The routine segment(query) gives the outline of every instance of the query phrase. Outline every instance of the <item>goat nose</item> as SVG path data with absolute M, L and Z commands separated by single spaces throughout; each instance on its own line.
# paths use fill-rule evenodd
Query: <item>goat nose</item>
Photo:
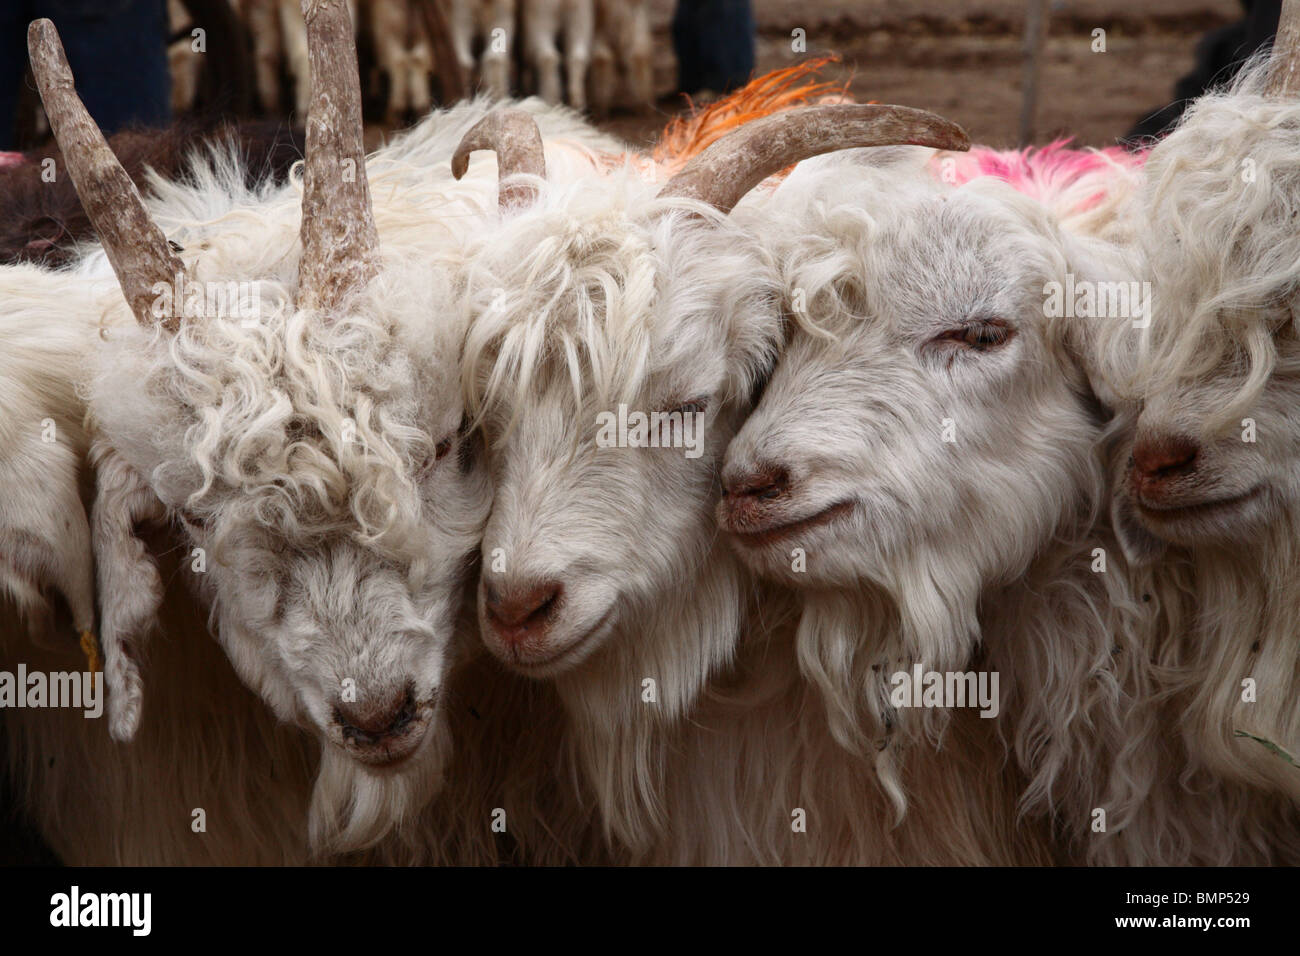
M 1196 441 L 1184 435 L 1160 435 L 1155 437 L 1141 440 L 1134 447 L 1132 458 L 1134 467 L 1142 478 L 1149 480 L 1172 477 L 1188 473 L 1194 469 L 1200 450 Z
M 488 619 L 500 636 L 509 643 L 519 643 L 531 637 L 538 637 L 547 629 L 553 611 L 560 599 L 564 587 L 559 581 L 548 580 L 532 585 L 509 587 L 499 590 L 490 585 L 486 586 L 485 603 Z
M 409 686 L 398 693 L 368 699 L 362 702 L 338 702 L 335 707 L 335 719 L 339 724 L 346 739 L 362 745 L 371 745 L 402 734 L 416 717 L 417 710 L 412 690 Z
M 767 465 L 745 472 L 724 476 L 724 490 L 727 495 L 738 498 L 772 499 L 784 494 L 789 486 L 789 473 L 784 467 Z

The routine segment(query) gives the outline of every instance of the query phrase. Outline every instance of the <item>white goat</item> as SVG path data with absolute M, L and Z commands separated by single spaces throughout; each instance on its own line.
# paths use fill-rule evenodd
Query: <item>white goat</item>
M 80 498 L 87 444 L 82 406 L 74 394 L 74 384 L 87 358 L 93 327 L 89 286 L 70 288 L 56 275 L 31 266 L 14 266 L 0 270 L 5 319 L 0 325 L 0 408 L 0 482 L 6 490 L 0 515 L 0 586 L 36 632 L 47 630 L 52 618 L 51 593 L 61 596 L 79 632 L 90 635 L 94 626 L 94 594 L 89 525 Z
M 213 864 L 304 862 L 306 842 L 303 830 L 315 757 L 298 731 L 285 727 L 239 683 L 216 645 L 207 638 L 203 617 L 192 602 L 168 601 L 165 630 L 197 639 L 157 642 L 146 665 L 170 676 L 153 683 L 155 693 L 134 743 L 125 751 L 77 708 L 6 709 L 4 720 L 11 771 L 42 834 L 65 862 L 108 865 L 189 861 Z M 4 321 L 0 325 L 0 388 L 4 397 L 0 431 L 5 439 L 0 471 L 8 491 L 0 505 L 0 583 L 17 602 L 0 610 L 0 659 L 11 673 L 19 662 L 31 673 L 82 672 L 87 662 L 74 634 L 93 652 L 94 597 L 88 505 L 88 442 L 84 404 L 74 392 L 93 356 L 98 328 L 97 283 L 24 266 L 0 269 Z M 207 833 L 194 832 L 195 809 L 206 815 Z M 178 571 L 176 556 L 166 557 L 168 578 Z M 222 733 L 212 734 L 213 713 L 221 714 Z M 72 619 L 64 620 L 54 596 L 60 595 Z
M 264 112 L 273 113 L 278 111 L 281 97 L 280 72 L 284 45 L 281 39 L 282 28 L 279 7 L 284 0 L 231 0 L 231 4 L 237 11 L 251 39 L 254 68 L 259 105 Z
M 431 76 L 435 65 L 433 50 L 424 22 L 417 14 L 416 4 L 422 0 L 368 0 L 368 12 L 376 59 L 380 70 L 388 76 L 388 95 L 386 121 L 395 126 L 407 113 L 422 117 L 432 107 Z
M 472 77 L 477 65 L 482 85 L 488 93 L 499 99 L 507 97 L 510 92 L 511 59 L 515 32 L 516 12 L 516 0 L 452 0 L 450 18 L 452 41 L 460 66 L 467 79 Z M 480 60 L 476 63 L 473 50 L 477 40 L 483 44 Z
M 701 707 L 671 774 L 670 827 L 690 835 L 692 820 L 709 820 L 708 833 L 672 839 L 664 856 L 674 862 L 1042 862 L 1054 855 L 1040 823 L 1021 823 L 1014 808 L 1021 786 L 1050 798 L 1087 780 L 1089 735 L 1103 729 L 1118 737 L 1121 700 L 1075 678 L 1101 663 L 1108 669 L 1127 607 L 1123 578 L 1091 573 L 1092 526 L 1088 504 L 1102 499 L 1103 469 L 1092 449 L 1101 427 L 1086 379 L 1043 314 L 1043 284 L 1072 274 L 1094 281 L 1117 266 L 1118 253 L 1063 237 L 1040 204 L 988 179 L 955 191 L 931 179 L 913 154 L 879 170 L 852 154 L 805 164 L 774 192 L 735 214 L 766 246 L 781 270 L 786 302 L 797 323 L 756 408 L 727 448 L 719 517 L 747 564 L 800 592 L 798 627 L 750 638 L 741 650 L 742 674 Z M 1027 709 L 1040 736 L 1024 733 L 1029 782 L 1003 771 L 1002 726 L 968 711 L 901 709 L 894 700 L 895 673 L 1001 671 L 1003 696 L 994 706 Z M 1082 649 L 1052 658 L 1036 628 L 1058 626 Z M 1085 809 L 1058 821 L 1072 842 L 1088 829 Z M 806 830 L 791 832 L 794 809 L 806 814 Z M 1042 737 L 1058 749 L 1039 754 Z
M 249 262 L 248 236 L 215 236 L 181 260 L 168 246 L 77 100 L 52 27 L 42 20 L 31 28 L 34 67 L 68 166 L 121 284 L 125 302 L 101 302 L 110 324 L 89 389 L 97 483 L 93 540 L 98 565 L 110 731 L 127 740 L 140 724 L 142 652 L 164 596 L 155 562 L 134 535 L 133 524 L 167 517 L 206 564 L 194 581 L 235 670 L 283 718 L 315 731 L 325 744 L 312 812 L 317 841 L 363 846 L 422 805 L 439 782 L 446 732 L 438 697 L 460 596 L 461 571 L 488 506 L 481 483 L 445 459 L 459 444 L 460 405 L 455 388 L 459 331 L 425 321 L 449 295 L 436 272 L 378 256 L 360 143 L 359 99 L 347 12 L 340 3 L 317 3 L 308 17 L 316 90 L 309 132 L 297 290 L 279 273 L 228 271 Z M 237 278 L 245 281 L 214 314 L 189 322 L 194 293 Z M 292 262 L 293 246 L 272 254 L 259 248 L 252 263 Z
M 1028 781 L 1022 805 L 1052 822 L 1071 858 L 1115 863 L 1275 862 L 1292 856 L 1294 825 L 1276 802 L 1239 821 L 1245 801 L 1239 788 L 1218 792 L 1184 782 L 1164 737 L 1170 716 L 1153 711 L 1161 674 L 1148 658 L 1162 634 L 1187 633 L 1180 590 L 1127 566 L 1105 521 L 1106 473 L 1098 392 L 1111 396 L 1095 365 L 1099 317 L 1046 318 L 1049 290 L 1097 288 L 1136 277 L 1121 248 L 1061 231 L 1041 203 L 984 180 L 954 190 L 836 158 L 799 171 L 756 211 L 751 230 L 769 237 L 798 326 L 756 410 L 728 450 L 722 520 L 755 568 L 805 592 L 804 611 L 796 641 L 798 661 L 826 700 L 833 737 L 860 751 L 874 739 L 889 742 L 875 760 L 883 784 L 901 807 L 907 784 L 889 753 L 943 729 L 942 712 L 900 713 L 891 699 L 890 677 L 919 663 L 925 672 L 983 669 L 1001 674 L 1004 716 Z M 734 767 L 758 761 L 781 746 L 757 730 L 749 736 L 759 757 L 730 754 Z M 793 771 L 776 804 L 807 798 L 809 778 Z M 846 815 L 843 830 L 864 815 L 840 797 L 830 808 Z M 770 728 L 761 712 L 731 718 Z M 771 841 L 773 806 L 758 830 Z M 1094 833 L 1098 808 L 1108 814 L 1106 831 Z M 734 799 L 734 790 L 711 795 L 716 806 Z
M 562 37 L 564 71 L 569 105 L 578 110 L 586 109 L 587 70 L 591 61 L 596 18 L 594 0 L 524 0 L 522 11 L 522 27 L 525 58 L 535 73 L 538 93 L 548 104 L 563 102 L 560 65 L 561 59 L 559 44 Z
M 1116 461 L 1126 480 L 1115 502 L 1115 522 L 1135 558 L 1153 563 L 1156 577 L 1187 596 L 1181 619 L 1147 649 L 1157 666 L 1160 694 L 1150 703 L 1165 724 L 1175 729 L 1163 771 L 1178 774 L 1186 791 L 1223 793 L 1223 810 L 1209 820 L 1181 805 L 1166 809 L 1181 851 L 1214 861 L 1300 862 L 1300 658 L 1295 631 L 1300 602 L 1296 581 L 1300 490 L 1296 445 L 1300 366 L 1296 319 L 1300 247 L 1294 224 L 1300 205 L 1300 88 L 1295 77 L 1300 11 L 1291 3 L 1284 12 L 1275 58 L 1255 62 L 1225 91 L 1206 94 L 1190 107 L 1178 129 L 1151 151 L 1138 217 L 1139 240 L 1156 293 L 1150 329 L 1113 335 L 1109 357 L 1136 402 L 1131 430 L 1121 435 Z
M 725 667 L 745 630 L 759 626 L 747 579 L 712 527 L 712 501 L 720 452 L 749 409 L 753 388 L 770 366 L 783 334 L 771 268 L 749 238 L 723 215 L 743 193 L 770 173 L 817 151 L 880 142 L 959 143 L 959 130 L 931 115 L 890 107 L 851 107 L 771 137 L 748 165 L 704 159 L 682 171 L 660 196 L 630 172 L 577 183 L 547 183 L 524 116 L 504 114 L 469 133 L 455 161 L 462 170 L 472 149 L 494 148 L 503 178 L 503 218 L 497 228 L 475 237 L 466 273 L 472 318 L 464 357 L 467 400 L 486 433 L 495 498 L 482 549 L 479 615 L 487 648 L 515 672 L 552 680 L 572 723 L 568 739 L 615 848 L 633 856 L 650 850 L 660 818 L 658 796 L 670 733 L 693 708 L 708 679 Z M 618 408 L 689 417 L 707 438 L 694 449 L 598 447 L 602 415 Z
M 200 54 L 194 50 L 192 37 L 186 33 L 168 45 L 168 58 L 171 81 L 171 109 L 174 114 L 181 114 L 192 108 L 196 95 L 203 62 Z M 191 22 L 191 16 L 179 0 L 167 0 L 169 30 L 174 33 Z
M 270 712 L 246 691 L 204 633 L 204 611 L 182 589 L 170 588 L 161 611 L 162 641 L 154 641 L 143 667 L 152 692 L 133 745 L 122 749 L 77 714 L 13 711 L 10 755 L 46 837 L 68 863 L 301 863 L 309 853 L 302 825 L 320 748 L 299 732 L 276 726 Z M 535 813 L 511 813 L 509 837 L 491 830 L 491 813 L 500 800 L 490 769 L 503 766 L 516 781 L 534 757 L 550 772 L 558 761 L 545 759 L 550 738 L 541 735 L 521 752 L 516 743 L 555 724 L 531 705 L 522 713 L 510 702 L 535 698 L 518 680 L 470 662 L 447 674 L 450 735 L 458 742 L 448 791 L 432 808 L 435 820 L 416 854 L 409 834 L 384 841 L 375 858 L 398 862 L 498 862 L 522 859 L 512 847 L 515 835 L 535 831 L 528 860 L 563 862 L 599 858 L 574 839 L 546 851 L 547 824 L 565 811 L 534 795 Z M 229 275 L 259 275 L 290 288 L 296 279 L 300 186 L 249 191 L 237 157 L 222 152 L 194 163 L 186 182 L 151 181 L 153 218 L 190 251 L 219 261 Z M 490 105 L 479 101 L 430 118 L 368 161 L 367 173 L 377 197 L 376 223 L 387 250 L 418 254 L 427 270 L 438 247 L 458 249 L 460 227 L 475 220 L 495 197 L 497 176 L 490 162 L 457 184 L 445 162 L 467 129 L 483 117 Z M 562 176 L 592 171 L 594 152 L 621 154 L 626 147 L 580 123 L 569 111 L 528 103 L 546 137 L 550 163 Z M 447 330 L 430 324 L 452 298 L 450 292 L 414 303 L 404 318 L 415 338 L 427 338 L 453 359 L 460 351 Z M 42 287 L 37 300 L 47 304 L 40 322 L 82 313 L 85 327 L 98 322 L 101 306 L 69 299 L 75 288 L 65 276 Z M 189 566 L 192 542 L 161 530 L 150 535 L 151 553 L 161 556 L 163 580 L 195 578 Z M 37 654 L 20 639 L 18 622 L 4 620 L 7 662 L 24 661 L 32 668 L 67 670 L 78 654 L 69 641 L 58 659 Z M 94 352 L 93 339 L 74 362 L 56 363 L 41 356 L 47 340 L 15 353 L 71 396 L 74 374 Z M 25 473 L 17 487 L 46 492 L 40 506 L 51 513 L 82 515 L 51 492 L 77 500 L 75 474 L 60 482 Z M 374 805 L 375 829 L 401 820 L 402 800 Z M 346 790 L 347 764 L 331 771 L 328 760 L 319 789 Z M 66 548 L 52 567 L 88 569 L 88 552 Z M 204 807 L 211 820 L 207 834 L 197 837 L 190 829 L 194 807 Z M 85 807 L 82 787 L 87 779 L 98 780 L 99 799 Z M 455 397 L 455 382 L 433 387 L 435 402 Z M 28 290 L 34 270 L 20 270 L 15 289 Z M 80 407 L 63 415 L 76 429 L 85 415 Z M 85 268 L 107 273 L 108 263 L 94 256 Z M 485 482 L 473 467 L 463 480 L 471 487 Z M 41 512 L 23 505 L 19 526 Z M 26 290 L 7 308 L 17 308 L 34 294 Z M 219 713 L 223 732 L 213 733 L 212 713 Z M 45 754 L 58 754 L 58 766 L 45 764 Z M 25 430 L 30 414 L 11 420 Z M 165 552 L 182 553 L 180 569 Z M 190 699 L 214 703 L 191 708 Z M 267 741 L 247 751 L 248 740 Z
M 640 110 L 651 110 L 654 104 L 653 65 L 653 41 L 647 0 L 596 0 L 595 23 L 589 82 L 592 112 L 599 116 L 608 115 L 621 75 L 630 102 Z

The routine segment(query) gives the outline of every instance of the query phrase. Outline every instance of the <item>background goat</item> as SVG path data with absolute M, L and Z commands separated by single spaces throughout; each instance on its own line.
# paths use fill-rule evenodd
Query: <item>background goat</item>
M 452 41 L 460 66 L 466 77 L 473 76 L 477 65 L 482 85 L 490 95 L 498 99 L 507 97 L 510 92 L 511 59 L 515 36 L 516 0 L 452 0 L 450 18 Z M 474 51 L 476 42 L 483 44 L 479 61 L 475 59 Z
M 432 106 L 431 78 L 434 68 L 434 53 L 424 22 L 417 13 L 416 4 L 420 0 L 369 0 L 367 8 L 378 69 L 389 79 L 385 122 L 394 126 L 407 116 L 422 117 Z
M 570 106 L 585 111 L 587 100 L 586 95 L 587 71 L 591 61 L 596 22 L 595 0 L 524 0 L 522 7 L 522 28 L 525 58 L 535 75 L 538 95 L 549 104 L 563 102 L 561 79 L 561 41 L 563 48 L 564 80 Z
M 589 79 L 592 111 L 598 116 L 608 115 L 621 78 L 629 102 L 640 111 L 654 108 L 653 40 L 647 0 L 596 0 L 595 22 Z
M 150 171 L 163 181 L 181 177 L 193 154 L 206 150 L 216 163 L 232 153 L 237 156 L 243 187 L 260 194 L 266 182 L 283 184 L 290 166 L 302 156 L 302 134 L 277 124 L 256 122 L 212 126 L 199 122 L 181 122 L 162 130 L 127 130 L 109 138 L 109 146 L 137 186 L 143 186 Z M 0 263 L 34 262 L 53 267 L 71 264 L 84 250 L 79 245 L 92 243 L 94 234 L 70 178 L 59 174 L 64 160 L 55 143 L 24 155 L 22 162 L 0 169 Z

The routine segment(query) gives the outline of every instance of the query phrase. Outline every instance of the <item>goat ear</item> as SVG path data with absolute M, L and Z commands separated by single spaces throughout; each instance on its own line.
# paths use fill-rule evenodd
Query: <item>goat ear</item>
M 8 449 L 15 453 L 0 456 L 0 488 L 5 489 L 0 501 L 0 594 L 7 593 L 33 624 L 52 615 L 47 597 L 52 591 L 62 596 L 73 619 L 73 625 L 84 635 L 94 634 L 94 581 L 90 532 L 80 486 L 84 447 L 80 438 L 68 439 L 80 434 L 74 427 L 56 428 L 54 420 L 47 420 L 40 433 L 13 437 L 19 447 Z
M 1167 548 L 1167 543 L 1150 532 L 1142 525 L 1130 496 L 1122 490 L 1113 493 L 1111 505 L 1112 526 L 1126 560 L 1134 567 L 1144 567 L 1154 564 L 1162 558 Z
M 163 587 L 156 563 L 134 531 L 138 523 L 164 518 L 165 509 L 139 473 L 109 447 L 97 441 L 90 452 L 97 471 L 96 494 L 92 518 L 92 535 L 101 604 L 101 641 L 108 694 L 109 732 L 116 740 L 131 741 L 138 728 L 142 708 L 143 688 L 141 661 L 146 640 L 155 625 L 163 597 Z

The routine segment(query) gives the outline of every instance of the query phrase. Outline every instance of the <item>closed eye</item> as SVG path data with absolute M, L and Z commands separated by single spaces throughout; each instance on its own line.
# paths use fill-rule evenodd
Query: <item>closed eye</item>
M 672 408 L 672 413 L 679 413 L 683 415 L 690 414 L 701 414 L 708 408 L 708 401 L 707 397 L 700 397 L 680 404 Z
M 431 454 L 427 456 L 419 471 L 421 478 L 427 477 L 437 465 L 451 450 L 454 444 L 455 436 L 449 434 L 439 441 L 435 446 Z
M 954 343 L 959 347 L 981 352 L 992 351 L 1006 344 L 1015 336 L 1016 332 L 1005 320 L 994 318 L 974 320 L 944 331 L 930 341 L 938 343 Z

